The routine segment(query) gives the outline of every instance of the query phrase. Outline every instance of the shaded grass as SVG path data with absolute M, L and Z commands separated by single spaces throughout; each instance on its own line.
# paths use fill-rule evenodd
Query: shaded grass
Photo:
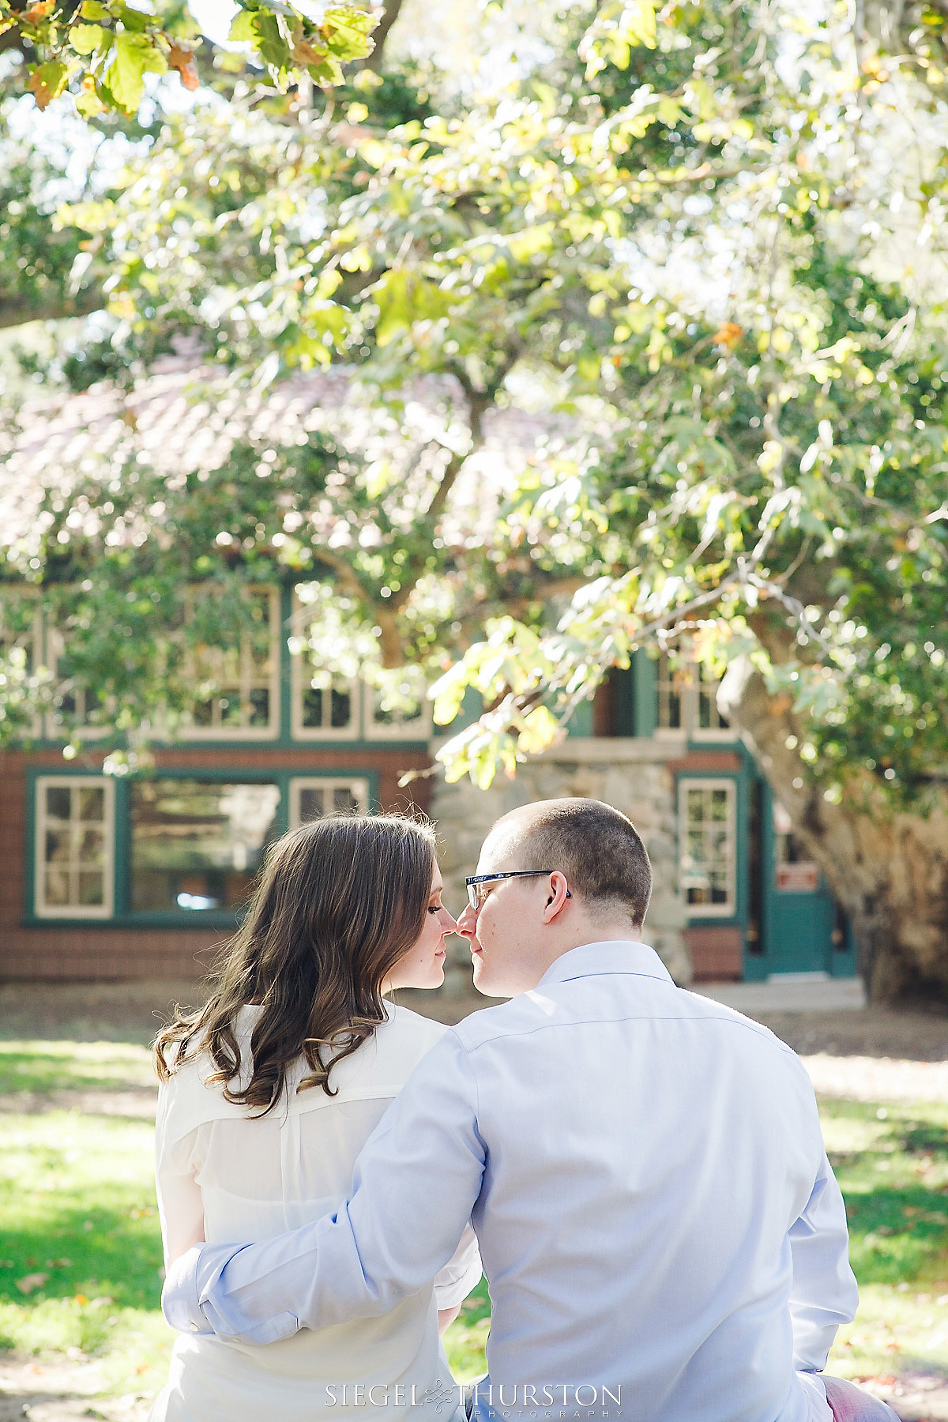
M 27 1092 L 45 1094 L 61 1090 L 121 1090 L 131 1088 L 155 1088 L 156 1084 L 150 1053 L 147 1048 L 126 1043 L 51 1041 L 0 1041 L 0 1094 Z
M 860 1309 L 853 1323 L 841 1329 L 830 1357 L 829 1370 L 850 1378 L 893 1377 L 905 1372 L 948 1374 L 948 1103 L 890 1104 L 880 1106 L 843 1100 L 822 1100 L 821 1115 L 828 1152 L 845 1198 L 850 1231 L 850 1258 L 860 1286 Z

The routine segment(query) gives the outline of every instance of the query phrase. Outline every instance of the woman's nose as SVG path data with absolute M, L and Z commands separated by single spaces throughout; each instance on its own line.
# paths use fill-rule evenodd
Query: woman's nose
M 457 922 L 447 909 L 442 905 L 440 911 L 440 919 L 444 933 L 457 932 L 458 926 Z

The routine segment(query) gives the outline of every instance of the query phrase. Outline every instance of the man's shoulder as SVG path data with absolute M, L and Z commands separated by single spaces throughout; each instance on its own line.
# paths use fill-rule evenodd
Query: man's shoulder
M 638 979 L 634 987 L 620 978 L 604 977 L 582 979 L 579 991 L 575 982 L 556 983 L 538 988 L 487 1008 L 476 1010 L 452 1030 L 467 1053 L 507 1039 L 585 1024 L 628 1021 L 631 1025 L 651 1021 L 657 1030 L 673 1037 L 683 1033 L 712 1034 L 733 1045 L 734 1050 L 779 1058 L 793 1070 L 804 1070 L 796 1054 L 767 1027 L 720 1003 L 667 982 Z

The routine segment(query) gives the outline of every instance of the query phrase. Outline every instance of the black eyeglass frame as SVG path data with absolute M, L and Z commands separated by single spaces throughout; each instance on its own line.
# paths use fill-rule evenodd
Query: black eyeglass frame
M 476 912 L 484 904 L 478 892 L 478 887 L 486 882 L 500 881 L 516 877 L 539 876 L 549 874 L 557 871 L 537 870 L 510 871 L 466 877 L 465 882 L 468 893 L 469 906 Z M 571 893 L 568 888 L 566 897 L 571 899 Z

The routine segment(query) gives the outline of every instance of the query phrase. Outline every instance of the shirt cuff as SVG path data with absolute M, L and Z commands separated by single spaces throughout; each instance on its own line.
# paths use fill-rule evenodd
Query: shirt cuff
M 162 1312 L 168 1324 L 180 1333 L 209 1334 L 213 1332 L 202 1312 L 200 1305 L 198 1276 L 203 1246 L 197 1245 L 189 1249 L 174 1262 L 168 1271 L 162 1291 L 161 1304 Z

